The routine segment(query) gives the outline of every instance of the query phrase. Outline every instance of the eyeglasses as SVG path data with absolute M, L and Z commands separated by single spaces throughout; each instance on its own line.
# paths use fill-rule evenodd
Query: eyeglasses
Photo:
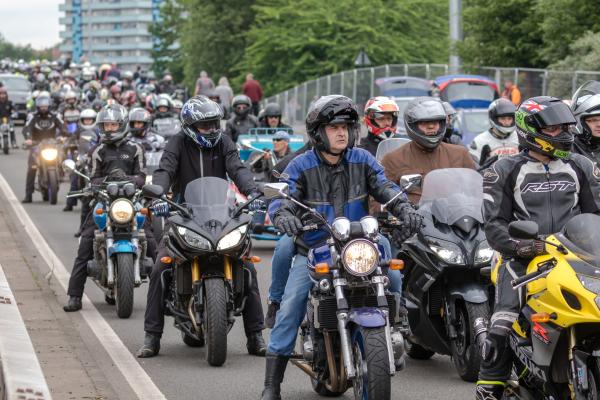
M 280 139 L 278 138 L 276 139 L 272 139 L 273 142 L 277 142 L 284 141 L 284 139 Z

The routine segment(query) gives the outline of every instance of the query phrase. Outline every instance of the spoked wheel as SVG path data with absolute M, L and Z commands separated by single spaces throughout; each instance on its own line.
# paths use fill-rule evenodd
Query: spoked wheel
M 489 319 L 489 306 L 487 302 L 477 304 L 475 303 L 466 302 L 463 304 L 457 304 L 457 322 L 456 326 L 457 338 L 451 343 L 452 357 L 455 367 L 460 377 L 467 382 L 475 382 L 478 376 L 481 360 L 481 353 L 475 337 L 474 323 L 477 318 Z
M 356 376 L 353 381 L 354 395 L 355 400 L 386 400 L 391 398 L 391 387 L 390 366 L 387 345 L 384 328 L 370 328 L 356 327 L 352 336 L 352 349 L 356 372 Z

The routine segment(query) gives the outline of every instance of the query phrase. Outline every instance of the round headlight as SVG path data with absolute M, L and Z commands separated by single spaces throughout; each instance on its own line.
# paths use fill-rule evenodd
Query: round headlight
M 52 161 L 56 159 L 58 155 L 58 150 L 54 148 L 46 148 L 42 150 L 41 151 L 41 155 L 44 160 L 48 161 Z
M 363 276 L 371 274 L 377 268 L 379 255 L 376 246 L 372 243 L 363 239 L 358 239 L 349 243 L 342 251 L 342 262 L 350 274 L 358 276 Z
M 113 202 L 110 207 L 109 214 L 112 220 L 116 222 L 121 224 L 129 222 L 133 217 L 134 213 L 134 209 L 133 204 L 129 201 L 124 199 L 120 199 Z

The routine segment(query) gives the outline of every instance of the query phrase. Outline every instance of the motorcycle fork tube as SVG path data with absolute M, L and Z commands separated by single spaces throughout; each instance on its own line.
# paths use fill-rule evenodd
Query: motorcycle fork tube
M 338 272 L 334 269 L 333 273 L 334 277 L 333 283 L 335 288 L 336 301 L 338 305 L 337 320 L 338 318 L 338 328 L 340 336 L 341 347 L 344 363 L 347 372 L 346 376 L 350 379 L 354 378 L 356 374 L 353 361 L 352 356 L 349 334 L 347 327 L 348 311 L 348 306 L 347 301 L 344 295 L 343 288 L 346 284 L 346 280 L 339 278 Z M 344 307 L 339 307 L 340 303 L 346 306 Z
M 575 348 L 576 344 L 576 340 L 575 327 L 571 326 L 568 333 L 569 337 L 568 350 L 568 357 L 571 371 L 570 372 L 570 378 L 569 387 L 571 394 L 571 398 L 575 399 L 576 397 L 575 385 L 577 382 L 577 368 L 573 353 L 573 349 Z
M 140 266 L 141 250 L 138 237 L 137 231 L 134 227 L 133 233 L 132 240 L 131 238 L 132 244 L 136 250 L 134 261 L 134 283 L 136 287 L 141 285 Z
M 226 280 L 231 282 L 233 280 L 232 273 L 232 265 L 231 258 L 227 256 L 224 256 L 224 276 Z
M 386 325 L 384 329 L 387 347 L 388 349 L 388 359 L 390 366 L 390 375 L 395 375 L 395 363 L 393 346 L 391 338 L 391 329 L 389 305 L 387 309 L 383 309 L 381 310 L 384 314 L 386 318 Z M 383 280 L 377 280 L 376 286 L 377 290 L 377 295 L 378 297 L 382 296 L 385 297 L 385 292 Z
M 110 225 L 107 222 L 106 233 L 107 234 L 106 241 L 106 247 L 107 269 L 107 285 L 112 288 L 114 284 L 115 278 L 115 273 L 114 264 L 109 252 L 112 247 L 114 243 L 112 232 Z
M 200 265 L 198 257 L 194 257 L 191 264 L 192 283 L 199 281 L 200 281 L 201 277 L 200 269 Z

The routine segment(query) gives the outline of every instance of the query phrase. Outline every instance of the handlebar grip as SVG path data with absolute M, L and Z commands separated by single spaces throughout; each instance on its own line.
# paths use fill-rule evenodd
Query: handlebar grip
M 308 224 L 310 225 L 303 226 L 301 230 L 301 231 L 306 232 L 319 229 L 317 224 Z

